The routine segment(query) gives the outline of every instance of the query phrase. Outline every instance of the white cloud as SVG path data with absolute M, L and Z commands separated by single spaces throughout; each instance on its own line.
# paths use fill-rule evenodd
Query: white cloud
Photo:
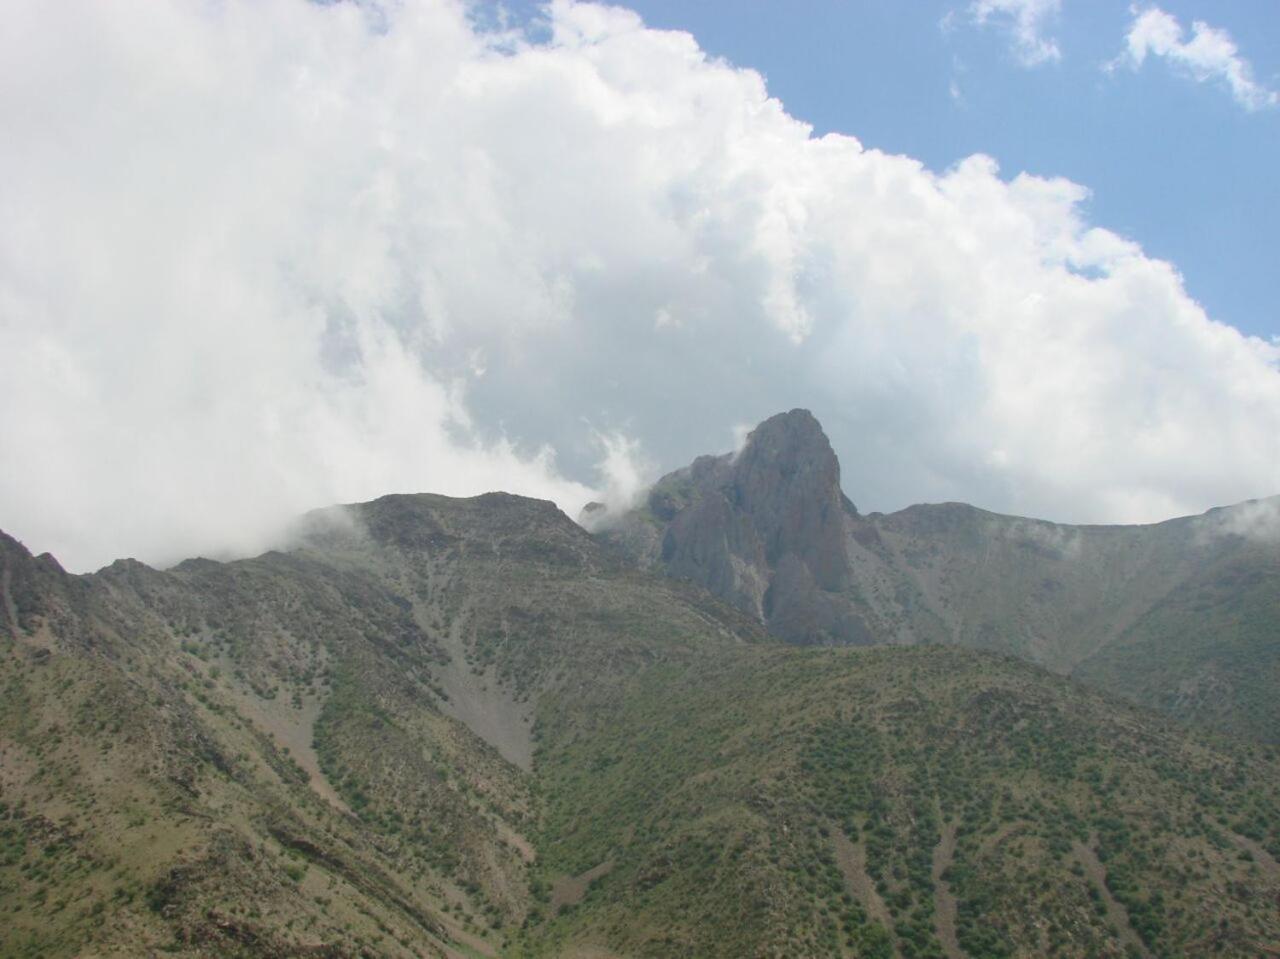
M 548 42 L 479 33 L 456 3 L 389 5 L 371 29 L 365 6 L 284 0 L 19 2 L 7 6 L 0 57 L 0 527 L 82 569 L 125 553 L 160 562 L 194 551 L 254 550 L 300 510 L 404 489 L 465 493 L 500 487 L 556 499 L 572 516 L 598 485 L 623 498 L 651 468 L 679 466 L 740 425 L 801 404 L 815 409 L 842 459 L 846 490 L 864 510 L 949 498 L 1066 521 L 1148 520 L 1280 491 L 1280 348 L 1207 319 L 1172 267 L 1081 218 L 1081 186 L 1023 175 L 1006 180 L 980 155 L 940 174 L 837 135 L 816 138 L 769 96 L 760 75 L 708 59 L 687 34 L 651 31 L 622 9 L 553 3 Z
M 1261 500 L 1251 500 L 1224 508 L 1215 509 L 1194 519 L 1194 528 L 1199 542 L 1206 543 L 1223 536 L 1236 536 L 1263 544 L 1280 544 L 1280 495 Z
M 1174 16 L 1156 7 L 1142 9 L 1134 7 L 1134 20 L 1126 37 L 1126 50 L 1109 68 L 1126 65 L 1137 71 L 1149 56 L 1163 57 L 1199 82 L 1218 81 L 1225 84 L 1238 104 L 1251 111 L 1271 107 L 1280 103 L 1280 94 L 1258 83 L 1253 77 L 1251 65 L 1239 53 L 1237 46 L 1228 32 L 1199 21 L 1193 21 L 1190 40 L 1184 40 L 1184 29 Z
M 973 0 L 969 7 L 970 16 L 980 25 L 993 21 L 1003 22 L 1010 33 L 1015 55 L 1024 66 L 1034 66 L 1061 59 L 1061 52 L 1055 40 L 1047 34 L 1048 25 L 1060 14 L 1061 0 Z
M 600 433 L 596 434 L 597 441 L 603 452 L 599 467 L 602 480 L 601 499 L 611 515 L 618 515 L 634 506 L 639 495 L 650 486 L 657 477 L 654 466 L 646 458 L 639 442 L 617 431 L 608 434 Z

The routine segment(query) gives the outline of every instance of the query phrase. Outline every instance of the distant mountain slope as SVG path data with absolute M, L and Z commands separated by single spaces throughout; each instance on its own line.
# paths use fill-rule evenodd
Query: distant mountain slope
M 1176 724 L 1005 656 L 950 648 L 814 649 L 771 643 L 752 618 L 693 585 L 641 570 L 544 502 L 492 493 L 481 497 L 396 496 L 306 516 L 290 549 L 231 564 L 195 559 L 163 572 L 127 560 L 80 578 L 0 537 L 0 955 L 31 956 L 946 956 L 1254 955 L 1280 941 L 1280 763 L 1274 749 L 1202 740 Z M 776 540 L 819 581 L 824 556 L 779 536 Z M 781 518 L 779 528 L 804 529 L 804 512 Z
M 1193 717 L 1233 735 L 1280 740 L 1280 619 L 1280 552 L 1264 544 L 1242 544 L 1211 557 L 1109 643 L 1074 668 L 1073 676 L 1175 715 Z
M 865 519 L 875 534 L 871 550 L 854 538 L 851 550 L 862 587 L 882 632 L 894 641 L 941 641 L 1010 653 L 1191 721 L 1264 741 L 1280 742 L 1280 697 L 1273 695 L 1280 670 L 1280 534 L 1248 525 L 1260 504 L 1243 504 L 1154 525 L 1125 527 L 1067 526 L 990 514 L 964 506 L 913 507 L 896 514 Z M 1279 497 L 1261 504 L 1280 518 Z
M 799 644 L 950 643 L 1008 653 L 1219 729 L 1280 742 L 1280 698 L 1269 694 L 1280 665 L 1280 622 L 1274 597 L 1280 596 L 1280 497 L 1148 526 L 1071 526 L 995 514 L 962 504 L 919 505 L 891 514 L 860 515 L 839 489 L 839 465 L 816 420 L 805 410 L 794 410 L 762 422 L 737 456 L 705 457 L 657 482 L 640 508 L 613 518 L 598 510 L 585 517 L 589 526 L 640 564 L 695 581 L 759 620 L 778 638 Z M 1210 589 L 1213 601 L 1186 601 L 1187 594 Z

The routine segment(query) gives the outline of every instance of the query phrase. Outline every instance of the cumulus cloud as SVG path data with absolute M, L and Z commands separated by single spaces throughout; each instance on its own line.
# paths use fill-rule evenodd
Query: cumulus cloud
M 1110 68 L 1125 64 L 1134 70 L 1140 69 L 1149 55 L 1164 58 L 1176 68 L 1200 82 L 1215 81 L 1224 85 L 1238 104 L 1250 111 L 1276 106 L 1280 101 L 1280 93 L 1257 83 L 1249 62 L 1240 56 L 1235 42 L 1227 31 L 1200 21 L 1193 22 L 1190 39 L 1184 39 L 1185 30 L 1175 17 L 1157 7 L 1142 9 L 1134 7 L 1134 18 L 1126 37 L 1126 49 Z
M 970 17 L 980 25 L 995 22 L 1002 24 L 1010 35 L 1016 57 L 1026 67 L 1061 60 L 1061 52 L 1056 42 L 1048 33 L 1049 24 L 1060 14 L 1061 0 L 973 0 L 969 7 Z
M 830 432 L 850 495 L 866 510 L 948 498 L 1065 521 L 1151 520 L 1280 490 L 1280 348 L 1208 319 L 1171 267 L 1082 217 L 1082 186 L 1023 174 L 1008 178 L 981 155 L 940 173 L 836 134 L 818 138 L 768 93 L 760 75 L 707 57 L 688 34 L 649 30 L 626 9 L 553 2 L 537 38 L 482 28 L 460 3 L 318 4 L 297 0 L 15 2 L 6 10 L 0 64 L 0 527 L 82 569 L 128 553 L 158 563 L 194 553 L 260 549 L 298 511 L 413 489 L 459 494 L 502 488 L 555 499 L 571 515 L 602 490 L 623 500 L 653 470 L 672 468 L 728 438 L 733 427 L 798 405 L 812 408 Z

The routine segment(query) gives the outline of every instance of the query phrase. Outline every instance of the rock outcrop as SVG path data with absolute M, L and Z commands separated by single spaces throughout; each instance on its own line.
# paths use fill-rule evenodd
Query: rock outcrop
M 610 524 L 595 510 L 584 519 L 643 565 L 660 566 L 670 575 L 699 583 L 721 598 L 761 620 L 777 636 L 793 643 L 867 643 L 871 635 L 849 596 L 851 573 L 845 542 L 847 517 L 856 516 L 856 510 L 841 492 L 839 462 L 817 419 L 807 410 L 797 409 L 774 416 L 756 427 L 739 453 L 703 457 L 657 482 L 640 508 Z
M 777 638 L 796 644 L 953 644 L 1013 655 L 1182 717 L 1200 719 L 1217 729 L 1280 742 L 1280 709 L 1271 693 L 1280 670 L 1280 644 L 1275 631 L 1280 599 L 1280 496 L 1146 526 L 1070 526 L 988 512 L 963 503 L 915 505 L 891 514 L 860 514 L 840 490 L 840 464 L 815 417 L 797 408 L 760 423 L 737 454 L 704 456 L 658 481 L 640 506 L 618 517 L 597 506 L 579 520 L 640 564 L 698 584 L 759 621 Z

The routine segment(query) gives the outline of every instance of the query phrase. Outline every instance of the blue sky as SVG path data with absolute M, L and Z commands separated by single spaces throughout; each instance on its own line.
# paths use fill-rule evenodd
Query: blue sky
M 1128 4 L 1111 0 L 1063 0 L 1059 14 L 1048 18 L 1045 32 L 1059 46 L 1060 60 L 1023 66 L 999 17 L 979 28 L 968 14 L 968 4 L 954 0 L 806 0 L 796 3 L 725 0 L 638 0 L 624 5 L 638 12 L 649 26 L 689 31 L 707 52 L 761 72 L 788 112 L 822 132 L 835 131 L 857 136 L 866 146 L 915 157 L 938 171 L 977 151 L 995 157 L 1006 177 L 1024 171 L 1068 178 L 1092 190 L 1086 208 L 1093 222 L 1139 241 L 1148 254 L 1174 262 L 1209 315 L 1251 334 L 1280 337 L 1280 108 L 1247 111 L 1215 80 L 1199 82 L 1155 57 L 1139 69 L 1102 70 L 1120 54 L 1134 15 Z M 1261 85 L 1280 89 L 1280 4 L 1273 0 L 1229 0 L 1209 3 L 1166 0 L 1159 5 L 1189 30 L 1197 18 L 1231 34 Z

